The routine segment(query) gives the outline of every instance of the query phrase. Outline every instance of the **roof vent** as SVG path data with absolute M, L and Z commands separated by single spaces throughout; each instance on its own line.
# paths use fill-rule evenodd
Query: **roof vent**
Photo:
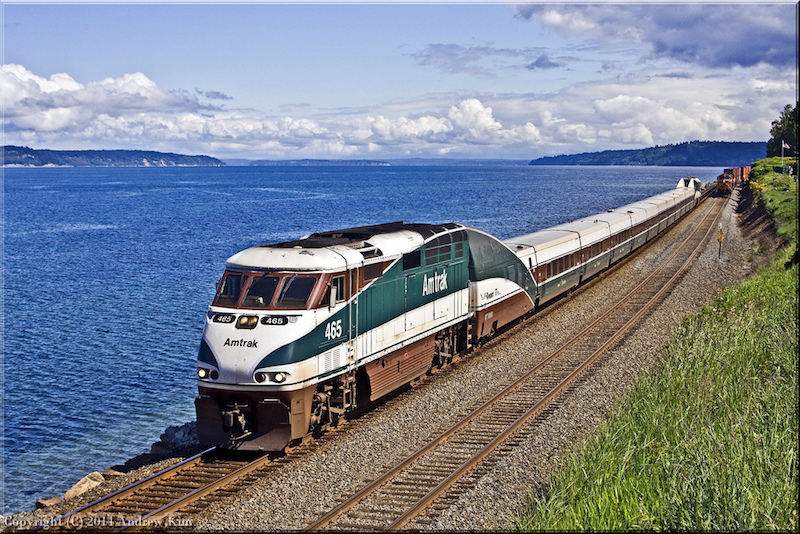
M 383 255 L 382 251 L 378 248 L 374 247 L 371 248 L 366 250 L 362 250 L 360 251 L 363 257 L 366 259 L 377 257 L 379 257 Z

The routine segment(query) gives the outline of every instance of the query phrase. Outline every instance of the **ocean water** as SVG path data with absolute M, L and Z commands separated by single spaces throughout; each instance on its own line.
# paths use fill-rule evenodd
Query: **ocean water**
M 4 168 L 4 239 L 3 408 L 2 515 L 33 509 L 35 499 L 62 494 L 89 471 L 103 470 L 149 450 L 166 427 L 194 420 L 195 362 L 205 313 L 227 258 L 248 246 L 293 239 L 318 231 L 395 221 L 438 223 L 456 221 L 504 239 L 603 211 L 674 188 L 679 178 L 692 175 L 711 182 L 723 169 L 708 167 L 556 167 L 529 166 L 465 167 L 391 167 L 76 168 Z

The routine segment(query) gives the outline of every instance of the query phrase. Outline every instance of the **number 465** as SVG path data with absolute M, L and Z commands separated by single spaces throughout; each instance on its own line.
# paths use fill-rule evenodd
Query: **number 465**
M 341 319 L 330 322 L 326 325 L 325 336 L 328 340 L 336 339 L 342 335 L 342 328 Z

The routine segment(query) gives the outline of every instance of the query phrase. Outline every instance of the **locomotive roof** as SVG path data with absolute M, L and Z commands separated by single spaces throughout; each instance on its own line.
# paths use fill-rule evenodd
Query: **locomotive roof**
M 244 250 L 227 259 L 227 268 L 264 269 L 284 269 L 302 271 L 334 271 L 381 261 L 388 258 L 395 258 L 420 246 L 427 240 L 443 233 L 458 229 L 464 229 L 462 225 L 455 223 L 436 224 L 414 223 L 407 224 L 400 221 L 389 223 L 314 233 L 304 238 L 280 243 L 255 246 Z M 464 238 L 458 231 L 456 241 Z
M 406 230 L 420 234 L 424 240 L 452 229 L 463 228 L 459 223 L 432 224 L 420 223 L 404 223 L 400 221 L 352 228 L 314 233 L 305 238 L 263 246 L 279 248 L 321 248 L 336 245 L 345 245 L 365 241 L 377 235 L 393 233 Z

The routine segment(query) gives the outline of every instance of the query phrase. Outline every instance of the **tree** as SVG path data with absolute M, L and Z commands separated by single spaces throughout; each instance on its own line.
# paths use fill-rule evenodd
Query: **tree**
M 784 150 L 784 155 L 789 156 L 797 156 L 798 122 L 798 106 L 792 107 L 791 104 L 787 104 L 778 120 L 772 121 L 772 127 L 770 131 L 772 137 L 767 143 L 767 157 L 781 156 L 781 147 L 784 142 L 791 148 Z

